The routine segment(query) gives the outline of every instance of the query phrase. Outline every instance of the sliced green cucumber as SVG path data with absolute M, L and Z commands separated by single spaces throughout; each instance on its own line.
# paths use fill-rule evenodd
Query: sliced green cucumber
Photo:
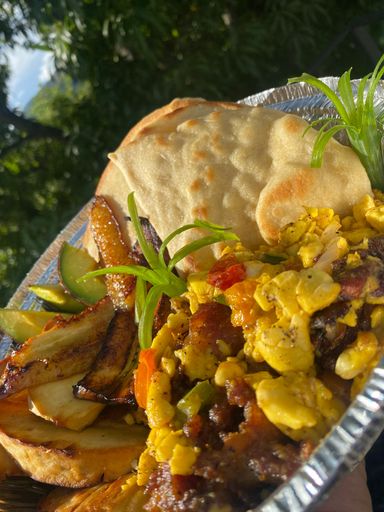
M 59 272 L 62 284 L 71 295 L 81 301 L 87 304 L 95 304 L 107 294 L 107 288 L 102 278 L 93 278 L 78 282 L 78 279 L 88 272 L 96 269 L 97 265 L 96 261 L 85 250 L 74 247 L 64 242 L 60 251 L 59 258 Z
M 37 284 L 29 286 L 29 290 L 33 292 L 38 298 L 42 299 L 46 308 L 56 311 L 68 313 L 79 313 L 85 309 L 85 305 L 75 299 L 59 284 L 45 284 L 43 285 Z
M 22 343 L 29 338 L 41 333 L 46 323 L 54 318 L 57 314 L 57 313 L 42 311 L 33 311 L 6 309 L 0 309 L 0 330 L 4 332 L 19 343 Z

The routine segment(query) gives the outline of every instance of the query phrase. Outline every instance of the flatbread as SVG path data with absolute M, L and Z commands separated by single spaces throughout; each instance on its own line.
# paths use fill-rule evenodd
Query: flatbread
M 273 242 L 283 225 L 296 219 L 303 211 L 304 206 L 333 207 L 339 214 L 345 214 L 364 194 L 372 193 L 368 177 L 356 154 L 349 148 L 332 139 L 325 150 L 323 167 L 315 170 L 309 166 L 316 130 L 310 129 L 303 135 L 308 123 L 299 117 L 271 109 L 230 103 L 210 102 L 199 99 L 181 99 L 173 102 L 148 116 L 132 129 L 119 149 L 110 155 L 112 163 L 105 171 L 96 194 L 107 195 L 121 220 L 127 213 L 126 200 L 129 192 L 134 191 L 140 214 L 149 218 L 161 238 L 182 225 L 200 218 L 227 226 L 237 233 L 247 247 L 254 248 L 262 241 Z M 212 248 L 202 253 L 196 253 L 185 261 L 183 271 L 199 270 L 210 265 L 213 257 Z M 185 232 L 171 247 L 172 253 L 202 233 Z M 127 238 L 134 236 L 127 232 Z

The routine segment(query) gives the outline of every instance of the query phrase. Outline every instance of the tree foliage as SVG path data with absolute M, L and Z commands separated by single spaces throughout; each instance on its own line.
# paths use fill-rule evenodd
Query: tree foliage
M 198 96 L 213 99 L 235 100 L 264 89 L 285 84 L 288 77 L 307 71 L 321 76 L 339 75 L 352 65 L 356 78 L 372 70 L 375 57 L 365 51 L 373 48 L 371 36 L 381 52 L 384 48 L 383 4 L 380 0 L 182 0 L 4 0 L 0 4 L 0 301 L 4 305 L 32 264 L 65 224 L 91 196 L 99 175 L 106 163 L 107 152 L 114 149 L 131 125 L 146 113 L 178 96 Z M 9 73 L 5 49 L 21 44 L 51 52 L 54 57 L 56 73 L 52 81 L 41 89 L 24 113 L 9 108 L 7 82 Z M 372 458 L 371 465 L 376 472 L 375 496 L 381 493 L 381 480 L 377 460 Z
M 354 2 L 342 0 L 184 0 L 25 0 L 6 0 L 0 7 L 0 48 L 19 44 L 52 52 L 54 57 L 56 73 L 54 79 L 40 91 L 24 113 L 12 111 L 7 103 L 7 64 L 4 55 L 0 62 L 0 208 L 3 213 L 0 220 L 0 299 L 5 302 L 22 276 L 57 232 L 91 195 L 98 176 L 105 165 L 107 152 L 115 148 L 130 126 L 146 113 L 178 96 L 196 96 L 234 100 L 267 88 L 284 84 L 287 78 L 306 70 L 322 75 L 338 74 L 353 64 L 357 75 L 368 73 L 372 66 L 363 49 L 357 46 L 353 34 L 346 37 L 328 60 L 315 70 L 311 67 L 334 37 L 343 31 L 354 18 L 381 8 L 381 1 L 361 0 Z M 377 42 L 384 32 L 379 22 L 369 27 Z

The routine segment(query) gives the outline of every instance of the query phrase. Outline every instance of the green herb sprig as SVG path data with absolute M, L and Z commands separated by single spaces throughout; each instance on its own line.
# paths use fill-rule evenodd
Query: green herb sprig
M 345 130 L 352 146 L 366 170 L 373 187 L 384 191 L 384 164 L 382 150 L 382 143 L 384 114 L 383 109 L 375 107 L 374 102 L 375 91 L 384 73 L 384 54 L 378 62 L 373 72 L 362 78 L 354 96 L 351 81 L 351 69 L 345 72 L 338 81 L 337 92 L 333 90 L 320 80 L 309 74 L 305 73 L 298 77 L 290 78 L 287 83 L 304 82 L 315 87 L 325 94 L 333 104 L 339 116 L 337 119 L 328 119 L 319 131 L 314 144 L 311 163 L 311 167 L 321 167 L 325 146 L 334 135 L 341 130 Z M 315 121 L 311 127 L 319 122 Z
M 163 294 L 172 297 L 180 295 L 186 291 L 186 284 L 184 280 L 174 273 L 175 266 L 184 258 L 191 253 L 206 246 L 222 241 L 239 240 L 238 236 L 231 232 L 225 227 L 205 221 L 197 219 L 192 223 L 182 226 L 167 236 L 161 245 L 158 254 L 152 245 L 147 242 L 142 228 L 134 198 L 134 192 L 128 195 L 128 210 L 142 253 L 150 268 L 139 265 L 125 265 L 99 269 L 84 275 L 81 279 L 86 279 L 97 276 L 117 273 L 133 275 L 137 277 L 135 303 L 135 311 L 138 322 L 138 335 L 141 348 L 150 348 L 152 340 L 152 328 L 156 308 Z M 187 244 L 176 252 L 167 264 L 164 256 L 169 243 L 180 234 L 194 228 L 204 228 L 211 233 L 206 236 Z M 148 290 L 147 283 L 152 285 Z

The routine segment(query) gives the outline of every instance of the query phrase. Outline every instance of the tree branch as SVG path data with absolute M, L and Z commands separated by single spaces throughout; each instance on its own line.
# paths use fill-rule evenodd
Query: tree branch
M 27 133 L 30 138 L 38 139 L 39 138 L 64 138 L 63 132 L 59 129 L 55 127 L 44 125 L 40 123 L 17 114 L 12 111 L 4 104 L 0 104 L 0 121 L 5 123 L 14 125 L 18 129 Z
M 47 135 L 43 136 L 39 134 L 28 134 L 27 136 L 18 138 L 11 143 L 4 147 L 0 148 L 0 159 L 5 158 L 10 152 L 23 146 L 30 141 L 45 138 L 52 138 L 65 140 L 66 138 L 61 132 L 61 135 L 52 137 L 52 135 Z

